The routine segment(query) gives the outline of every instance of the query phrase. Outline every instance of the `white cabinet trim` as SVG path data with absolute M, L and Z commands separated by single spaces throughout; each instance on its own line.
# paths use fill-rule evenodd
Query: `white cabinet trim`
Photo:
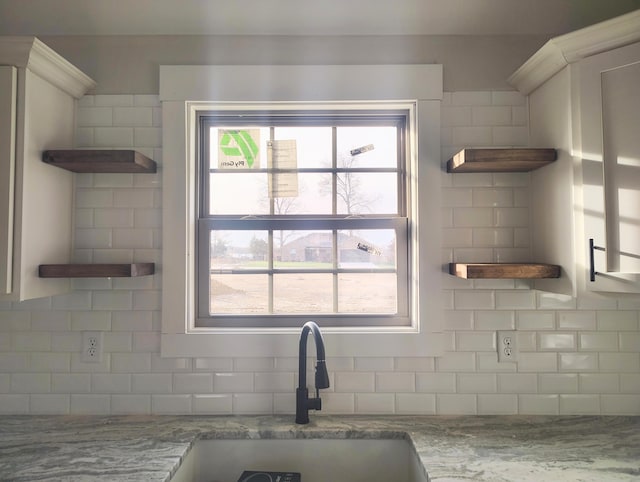
M 522 93 L 527 95 L 565 67 L 582 59 L 602 52 L 621 47 L 640 40 L 640 9 L 636 11 L 551 39 L 514 73 L 509 77 L 508 82 L 513 85 Z
M 96 87 L 96 82 L 35 37 L 19 36 L 0 37 L 0 65 L 11 65 L 22 68 L 27 68 L 47 81 L 77 99 L 81 97 L 89 90 Z

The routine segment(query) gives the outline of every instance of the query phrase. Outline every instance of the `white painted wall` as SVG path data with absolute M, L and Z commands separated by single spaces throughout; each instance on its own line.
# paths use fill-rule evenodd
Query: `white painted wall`
M 333 387 L 323 393 L 323 413 L 444 414 L 640 414 L 640 297 L 608 298 L 596 302 L 536 291 L 525 281 L 462 280 L 443 274 L 443 298 L 446 310 L 446 355 L 440 358 L 344 357 L 327 360 Z M 0 302 L 0 414 L 152 413 L 221 414 L 294 413 L 297 364 L 296 358 L 192 358 L 164 359 L 159 357 L 161 272 L 151 277 L 105 280 L 76 280 L 72 294 L 20 303 Z M 443 174 L 443 260 L 506 261 L 525 258 L 530 254 L 529 209 L 529 174 Z M 76 176 L 76 260 L 86 262 L 161 261 L 161 174 L 151 175 L 111 174 L 84 174 Z M 442 108 L 442 161 L 463 146 L 523 146 L 528 144 L 526 99 L 516 92 L 483 90 L 445 93 Z M 77 106 L 77 146 L 136 148 L 162 164 L 160 105 L 155 95 L 87 95 Z M 519 364 L 497 364 L 494 334 L 497 329 L 517 329 L 521 354 Z M 82 330 L 104 330 L 105 355 L 101 364 L 86 364 L 79 361 Z

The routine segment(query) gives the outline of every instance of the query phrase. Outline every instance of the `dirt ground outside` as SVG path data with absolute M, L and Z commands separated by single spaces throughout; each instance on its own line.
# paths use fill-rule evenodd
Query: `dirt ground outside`
M 274 313 L 289 314 L 322 314 L 333 313 L 333 279 L 331 274 L 304 273 L 274 275 Z M 393 273 L 351 273 L 338 275 L 338 313 L 373 313 L 394 314 L 397 310 L 396 292 L 397 276 Z M 268 294 L 269 290 L 267 275 L 231 275 L 211 275 L 211 312 L 215 314 L 268 314 L 269 310 Z

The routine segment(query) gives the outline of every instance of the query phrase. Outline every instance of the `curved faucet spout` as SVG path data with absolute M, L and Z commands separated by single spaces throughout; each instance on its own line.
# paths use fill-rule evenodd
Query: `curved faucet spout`
M 321 400 L 319 396 L 319 389 L 324 388 L 328 388 L 330 384 L 325 361 L 325 356 L 324 341 L 319 327 L 314 321 L 309 321 L 303 325 L 300 338 L 299 351 L 299 380 L 298 387 L 296 391 L 296 423 L 303 424 L 309 423 L 308 413 L 309 409 L 321 410 Z M 306 386 L 306 369 L 307 347 L 307 340 L 309 332 L 313 333 L 316 349 L 316 356 L 317 360 L 315 376 L 315 382 L 316 398 L 308 398 L 308 390 Z

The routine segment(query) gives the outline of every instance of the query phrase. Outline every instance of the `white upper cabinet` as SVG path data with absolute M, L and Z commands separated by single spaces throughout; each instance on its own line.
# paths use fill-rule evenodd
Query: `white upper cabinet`
M 74 146 L 75 100 L 96 84 L 67 61 L 34 37 L 0 37 L 0 300 L 18 301 L 48 296 L 68 291 L 68 280 L 42 279 L 38 276 L 38 264 L 69 262 L 71 257 L 72 236 L 73 173 L 42 163 L 42 151 L 49 149 L 68 148 Z
M 579 64 L 581 120 L 584 230 L 586 241 L 593 240 L 589 249 L 589 278 L 587 288 L 596 291 L 629 292 L 640 292 L 640 42 L 586 59 Z
M 541 280 L 536 282 L 536 289 L 575 296 L 591 292 L 640 293 L 640 10 L 551 40 L 509 79 L 521 92 L 529 96 L 529 122 L 531 147 L 555 147 L 558 151 L 557 162 L 531 173 L 532 215 L 531 227 L 534 258 L 562 266 L 562 276 L 556 280 Z M 591 238 L 595 248 L 590 250 Z

